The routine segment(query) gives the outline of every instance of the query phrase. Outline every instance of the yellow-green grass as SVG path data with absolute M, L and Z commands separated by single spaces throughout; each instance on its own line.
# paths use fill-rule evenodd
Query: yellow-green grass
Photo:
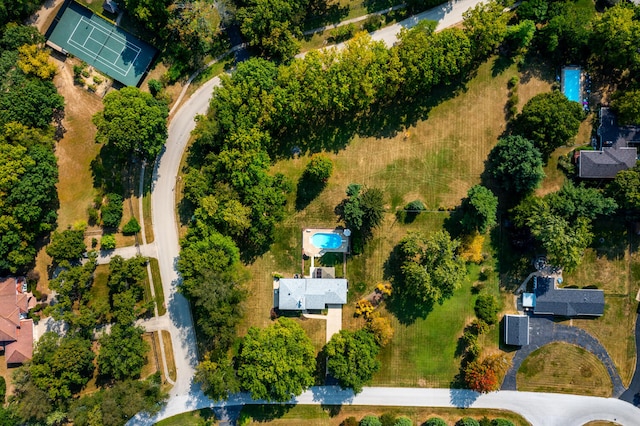
M 165 355 L 167 363 L 167 367 L 170 379 L 175 381 L 177 376 L 176 371 L 175 361 L 173 349 L 170 332 L 162 329 L 162 339 L 165 351 Z
M 159 316 L 166 314 L 166 307 L 163 289 L 159 268 L 159 264 L 157 258 L 149 258 L 150 263 L 151 275 L 153 282 L 156 303 L 158 311 Z
M 595 355 L 580 347 L 562 342 L 557 342 L 546 345 L 535 351 L 524 360 L 518 372 L 517 377 L 518 391 L 547 392 L 577 394 L 605 397 L 610 397 L 612 393 L 612 383 L 605 366 Z
M 205 424 L 205 421 L 210 421 L 216 419 L 212 409 L 206 408 L 198 410 L 180 414 L 160 421 L 156 423 L 156 426 L 199 426 Z
M 142 203 L 144 223 L 144 229 L 140 232 L 144 232 L 145 239 L 147 244 L 152 243 L 154 239 L 151 205 L 151 186 L 152 182 L 154 165 L 149 163 L 145 169 L 145 173 L 143 186 Z
M 395 416 L 408 416 L 416 426 L 435 416 L 440 417 L 449 425 L 453 425 L 463 417 L 472 417 L 478 420 L 485 416 L 490 419 L 497 418 L 503 418 L 511 421 L 518 426 L 526 426 L 531 424 L 518 414 L 509 411 L 471 408 L 465 409 L 442 408 L 402 407 L 352 406 L 353 405 L 333 406 L 301 405 L 291 406 L 258 406 L 248 405 L 243 408 L 241 416 L 250 416 L 251 418 L 247 425 L 259 425 L 267 423 L 273 425 L 280 425 L 303 424 L 310 426 L 337 426 L 348 417 L 354 416 L 358 421 L 363 417 L 370 414 L 379 416 L 385 413 L 389 413 Z
M 144 379 L 150 376 L 158 371 L 162 371 L 161 355 L 158 347 L 157 346 L 157 336 L 155 331 L 150 333 L 144 333 L 141 338 L 148 344 L 149 348 L 146 358 L 146 363 L 143 367 L 141 371 L 140 378 Z
M 387 215 L 361 255 L 348 258 L 346 266 L 350 287 L 350 303 L 344 306 L 343 328 L 354 329 L 363 326 L 363 320 L 353 318 L 354 302 L 384 278 L 384 266 L 392 249 L 410 229 L 428 233 L 441 229 L 448 212 L 437 211 L 439 207 L 452 208 L 458 205 L 470 187 L 479 182 L 487 156 L 506 126 L 504 110 L 508 95 L 507 81 L 518 72 L 514 65 L 495 77 L 491 74 L 493 62 L 489 61 L 481 66 L 465 90 L 434 107 L 425 119 L 391 137 L 362 137 L 355 135 L 347 147 L 340 151 L 326 154 L 334 161 L 334 171 L 323 192 L 302 211 L 293 210 L 295 194 L 290 195 L 286 220 L 277 226 L 275 241 L 270 251 L 248 266 L 252 276 L 248 284 L 250 297 L 245 304 L 246 314 L 239 332 L 243 335 L 249 326 L 264 326 L 270 323 L 269 313 L 273 303 L 272 276 L 275 271 L 288 276 L 301 272 L 301 230 L 306 227 L 331 227 L 338 223 L 333 209 L 344 197 L 347 184 L 355 182 L 384 189 Z M 408 325 L 401 325 L 394 319 L 396 334 L 390 346 L 382 352 L 383 370 L 373 378 L 376 385 L 435 386 L 448 387 L 458 371 L 460 359 L 454 356 L 455 347 L 465 325 L 473 319 L 473 297 L 470 291 L 472 283 L 478 279 L 479 268 L 473 267 L 463 288 L 441 306 L 436 306 L 427 318 Z M 411 225 L 396 221 L 394 211 L 413 199 L 422 199 L 431 212 L 421 214 Z M 535 94 L 550 90 L 550 82 L 539 78 L 540 72 L 534 71 L 520 86 L 520 98 L 524 102 Z M 273 171 L 282 172 L 296 183 L 309 159 L 304 157 L 279 161 L 273 167 Z M 497 327 L 484 339 L 487 347 L 497 349 L 498 334 Z M 497 273 L 486 285 L 486 290 L 498 294 Z M 482 266 L 491 270 L 494 262 L 491 258 Z M 317 332 L 313 343 L 321 344 Z M 304 328 L 310 322 L 302 321 Z
M 590 422 L 589 422 L 582 426 L 619 426 L 619 423 L 607 421 L 592 421 Z
M 109 304 L 109 289 L 107 284 L 110 271 L 109 265 L 98 265 L 94 273 L 94 279 L 93 284 L 90 290 L 90 301 L 89 305 L 93 306 Z M 111 318 L 107 318 L 108 321 Z
M 311 16 L 307 18 L 304 24 L 304 29 L 309 30 L 320 27 L 324 25 L 332 24 L 359 17 L 403 3 L 402 1 L 398 0 L 330 0 L 327 4 L 329 10 L 336 10 L 333 14 L 326 13 L 319 16 Z
M 612 358 L 621 376 L 623 383 L 628 385 L 632 377 L 635 367 L 636 344 L 634 339 L 635 321 L 635 309 L 638 304 L 635 300 L 636 290 L 640 281 L 640 256 L 630 251 L 630 244 L 636 244 L 636 236 L 628 232 L 626 223 L 618 219 L 600 219 L 594 221 L 594 247 L 586 250 L 581 264 L 574 273 L 564 273 L 564 280 L 567 285 L 576 285 L 580 287 L 595 285 L 605 292 L 605 311 L 603 316 L 595 319 L 573 319 L 570 323 L 586 330 L 601 342 Z

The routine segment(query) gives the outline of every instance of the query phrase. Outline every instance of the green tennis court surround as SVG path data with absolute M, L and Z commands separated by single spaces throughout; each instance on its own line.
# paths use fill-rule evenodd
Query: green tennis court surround
M 121 83 L 130 86 L 137 86 L 155 55 L 156 49 L 75 2 L 70 2 L 59 12 L 47 33 L 49 43 L 75 56 Z

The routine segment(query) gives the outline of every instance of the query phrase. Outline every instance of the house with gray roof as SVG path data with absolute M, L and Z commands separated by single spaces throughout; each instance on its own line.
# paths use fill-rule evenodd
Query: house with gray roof
M 507 345 L 518 346 L 525 346 L 529 344 L 529 317 L 525 315 L 504 315 L 504 340 Z
M 534 314 L 545 315 L 552 315 L 569 317 L 592 316 L 602 316 L 604 312 L 604 291 L 596 289 L 583 289 L 561 288 L 556 288 L 556 279 L 553 277 L 542 277 L 538 276 L 533 278 L 534 282 L 533 305 L 532 309 Z
M 347 303 L 347 279 L 325 278 L 295 278 L 289 279 L 281 278 L 276 292 L 275 299 L 277 303 L 277 308 L 281 310 L 320 310 L 324 309 L 329 305 L 342 305 Z
M 580 151 L 578 162 L 578 177 L 588 179 L 611 179 L 620 171 L 635 167 L 637 159 L 637 147 L 640 143 L 640 126 L 624 126 L 619 124 L 616 116 L 610 108 L 602 107 L 599 114 L 600 123 L 597 132 L 599 138 L 597 151 Z

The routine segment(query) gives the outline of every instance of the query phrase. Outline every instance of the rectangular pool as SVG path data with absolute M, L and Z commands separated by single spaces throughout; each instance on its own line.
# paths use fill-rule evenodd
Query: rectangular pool
M 562 90 L 564 94 L 569 100 L 577 102 L 582 104 L 581 77 L 581 69 L 578 67 L 565 67 L 562 71 Z

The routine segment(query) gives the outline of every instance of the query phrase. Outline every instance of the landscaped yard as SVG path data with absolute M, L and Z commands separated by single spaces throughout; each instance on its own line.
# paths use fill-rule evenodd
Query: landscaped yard
M 271 425 L 279 425 L 304 424 L 310 426 L 337 426 L 346 418 L 352 416 L 359 420 L 366 415 L 373 414 L 379 416 L 385 413 L 389 413 L 395 416 L 408 416 L 415 425 L 419 425 L 430 418 L 435 416 L 440 417 L 450 425 L 454 425 L 461 417 L 471 417 L 479 419 L 485 416 L 491 419 L 496 417 L 508 419 L 518 426 L 531 425 L 524 418 L 514 413 L 500 410 L 476 409 L 431 408 L 409 407 L 384 407 L 352 406 L 348 405 L 340 406 L 318 406 L 300 405 L 296 406 L 245 406 L 242 413 L 253 418 L 247 425 L 261 425 L 267 423 Z
M 272 274 L 276 272 L 289 276 L 301 272 L 301 230 L 306 227 L 330 227 L 338 224 L 334 208 L 344 198 L 347 185 L 353 182 L 384 190 L 387 213 L 384 221 L 361 255 L 348 258 L 346 268 L 350 286 L 349 304 L 344 306 L 343 328 L 354 329 L 362 325 L 362 320 L 353 318 L 354 302 L 367 293 L 384 278 L 384 266 L 392 249 L 410 229 L 428 233 L 440 229 L 448 214 L 438 208 L 455 208 L 470 187 L 479 182 L 486 157 L 506 127 L 504 107 L 508 96 L 507 81 L 517 73 L 515 65 L 493 77 L 493 60 L 481 65 L 476 75 L 458 95 L 441 94 L 440 98 L 448 99 L 428 110 L 428 119 L 415 121 L 408 129 L 379 130 L 380 136 L 365 137 L 355 136 L 344 150 L 328 154 L 334 162 L 334 172 L 322 194 L 302 211 L 294 211 L 295 194 L 291 194 L 287 219 L 276 228 L 276 240 L 271 250 L 249 266 L 251 277 L 245 319 L 240 330 L 242 335 L 250 325 L 265 326 L 270 323 L 269 314 L 272 304 Z M 467 283 L 452 298 L 434 309 L 427 318 L 408 325 L 400 325 L 394 320 L 396 334 L 392 343 L 382 354 L 383 369 L 374 379 L 375 385 L 434 386 L 448 387 L 458 372 L 460 359 L 454 355 L 457 342 L 466 324 L 474 318 L 471 286 L 479 277 L 479 267 L 472 267 Z M 536 94 L 551 89 L 549 81 L 540 79 L 540 73 L 534 70 L 522 77 L 519 92 L 522 104 Z M 410 225 L 395 220 L 395 210 L 415 199 L 422 199 L 430 211 L 421 215 Z M 279 161 L 272 170 L 284 173 L 296 183 L 309 159 L 304 157 Z M 318 329 L 315 320 L 300 321 L 319 348 L 324 342 L 324 324 Z M 496 350 L 498 343 L 498 329 L 494 329 L 484 340 L 488 350 Z M 490 279 L 484 284 L 486 291 L 498 292 L 497 274 L 489 273 Z M 387 123 L 399 122 L 408 117 L 399 117 L 402 112 L 389 110 Z M 489 272 L 495 267 L 491 257 L 482 266 Z M 493 252 L 487 242 L 486 252 Z
M 567 343 L 556 342 L 545 346 L 533 352 L 522 364 L 517 375 L 518 390 L 523 391 L 567 393 L 606 397 L 610 397 L 612 392 L 612 384 L 606 368 L 597 357 L 584 349 Z

